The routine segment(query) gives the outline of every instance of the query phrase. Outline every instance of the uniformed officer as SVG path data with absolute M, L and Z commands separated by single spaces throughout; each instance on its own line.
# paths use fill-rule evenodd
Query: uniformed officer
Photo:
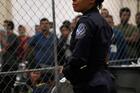
M 76 27 L 73 32 L 72 34 L 71 43 L 72 56 L 70 58 L 68 62 L 64 67 L 63 71 L 62 71 L 65 77 L 72 83 L 74 91 L 74 93 L 115 93 L 114 84 L 111 75 L 107 69 L 107 57 L 109 49 L 110 43 L 111 45 L 112 30 L 111 28 L 104 19 L 99 13 L 98 8 L 100 8 L 102 6 L 102 2 L 105 0 L 73 0 L 72 6 L 73 4 L 74 11 L 79 12 L 81 12 L 83 15 L 79 20 Z

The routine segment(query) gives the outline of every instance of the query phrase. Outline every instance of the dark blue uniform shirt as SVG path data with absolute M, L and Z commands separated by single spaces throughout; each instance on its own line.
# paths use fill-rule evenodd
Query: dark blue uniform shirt
M 76 27 L 72 34 L 71 42 L 71 46 L 70 47 L 72 51 L 72 55 L 70 58 L 69 62 L 64 67 L 63 74 L 64 72 L 65 77 L 71 81 L 71 83 L 75 84 L 83 82 L 88 82 L 86 81 L 90 80 L 94 73 L 101 69 L 104 69 L 106 65 L 107 57 L 109 49 L 111 42 L 112 35 L 113 33 L 111 28 L 104 19 L 99 13 L 100 12 L 96 9 L 91 9 L 86 12 L 85 12 L 78 22 Z

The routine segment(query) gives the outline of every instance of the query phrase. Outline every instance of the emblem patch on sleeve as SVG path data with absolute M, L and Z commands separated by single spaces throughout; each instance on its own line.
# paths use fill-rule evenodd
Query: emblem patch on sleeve
M 77 39 L 81 38 L 85 36 L 85 33 L 87 29 L 87 26 L 83 23 L 79 24 L 79 25 L 76 31 L 76 37 Z

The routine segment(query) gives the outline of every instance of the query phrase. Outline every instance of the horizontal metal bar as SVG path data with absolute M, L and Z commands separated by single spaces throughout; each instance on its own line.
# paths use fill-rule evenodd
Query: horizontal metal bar
M 12 71 L 4 72 L 0 72 L 0 75 L 4 75 L 15 74 L 28 72 L 39 71 L 54 70 L 56 68 L 54 67 L 47 67 L 45 68 L 33 69 L 22 70 Z

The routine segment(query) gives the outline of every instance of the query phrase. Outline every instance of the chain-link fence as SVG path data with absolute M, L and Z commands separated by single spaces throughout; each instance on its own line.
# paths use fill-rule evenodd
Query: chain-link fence
M 73 93 L 72 88 L 69 81 L 67 81 L 58 71 L 58 67 L 60 71 L 61 66 L 65 63 L 70 56 L 71 52 L 69 48 L 70 44 L 70 36 L 73 29 L 78 19 L 78 15 L 82 15 L 79 13 L 75 13 L 72 8 L 71 4 L 73 0 L 1 0 L 0 3 L 0 67 L 1 71 L 0 76 L 0 93 L 52 93 L 56 92 L 61 93 Z M 123 64 L 128 65 L 133 64 L 137 64 L 137 61 L 140 56 L 140 13 L 138 13 L 140 8 L 139 3 L 140 5 L 140 0 L 106 0 L 103 4 L 103 9 L 100 11 L 110 25 L 112 26 L 114 34 L 112 39 L 112 43 L 110 48 L 109 61 L 110 64 L 121 65 Z M 126 17 L 126 15 L 123 10 L 120 14 L 120 10 L 124 7 L 128 7 L 129 8 L 124 8 L 128 13 L 130 8 L 131 15 L 128 15 L 128 21 Z M 125 21 L 123 25 L 123 21 Z

